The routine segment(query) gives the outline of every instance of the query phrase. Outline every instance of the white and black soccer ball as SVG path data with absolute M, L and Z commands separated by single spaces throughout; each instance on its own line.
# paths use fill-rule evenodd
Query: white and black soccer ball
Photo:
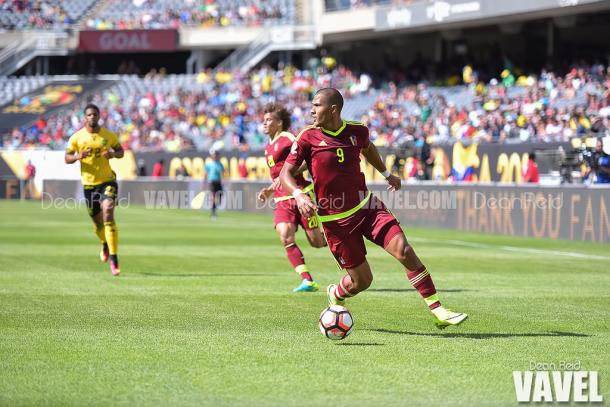
M 354 322 L 351 312 L 345 307 L 337 305 L 332 305 L 322 311 L 319 321 L 319 326 L 321 333 L 331 340 L 342 340 L 350 334 L 352 330 Z

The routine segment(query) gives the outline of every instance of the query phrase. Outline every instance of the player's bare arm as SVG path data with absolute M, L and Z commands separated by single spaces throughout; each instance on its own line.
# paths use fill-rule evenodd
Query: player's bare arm
M 296 170 L 294 175 L 300 175 L 304 173 L 307 169 L 307 163 L 305 162 L 303 162 L 300 167 Z
M 86 149 L 79 153 L 80 152 L 67 151 L 65 154 L 65 163 L 68 164 L 72 164 L 82 159 L 87 157 L 91 154 L 92 150 L 91 148 Z
M 400 178 L 394 175 L 389 173 L 376 147 L 373 143 L 369 143 L 368 147 L 361 150 L 362 154 L 369 163 L 377 170 L 384 175 L 389 185 L 388 190 L 395 191 L 401 189 L 401 182 Z
M 317 209 L 311 200 L 308 194 L 303 193 L 297 186 L 295 176 L 299 168 L 290 163 L 286 162 L 283 167 L 279 177 L 283 187 L 286 191 L 294 196 L 299 210 L 304 216 L 310 217 L 314 215 Z

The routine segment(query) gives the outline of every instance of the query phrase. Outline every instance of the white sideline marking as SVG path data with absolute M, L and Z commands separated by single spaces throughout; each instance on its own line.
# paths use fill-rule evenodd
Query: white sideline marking
M 408 240 L 433 243 L 445 243 L 467 247 L 489 249 L 496 249 L 513 252 L 552 255 L 597 260 L 610 260 L 610 257 L 575 252 L 528 248 L 522 247 L 500 245 L 484 244 L 451 239 L 445 240 L 432 239 L 426 238 L 415 237 L 411 238 L 408 238 Z

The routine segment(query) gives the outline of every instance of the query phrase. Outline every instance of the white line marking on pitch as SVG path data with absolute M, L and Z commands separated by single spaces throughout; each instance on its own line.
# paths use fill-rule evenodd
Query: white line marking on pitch
M 610 260 L 610 257 L 575 252 L 528 248 L 512 246 L 500 245 L 485 244 L 449 239 L 448 240 L 423 238 L 419 237 L 414 237 L 407 240 L 434 243 L 445 243 L 467 247 L 489 249 L 496 249 L 513 252 L 552 255 L 571 257 L 578 258 L 600 260 Z

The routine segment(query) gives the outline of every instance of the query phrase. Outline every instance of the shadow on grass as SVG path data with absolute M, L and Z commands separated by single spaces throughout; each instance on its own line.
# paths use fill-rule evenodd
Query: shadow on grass
M 155 277 L 183 277 L 196 278 L 219 277 L 259 277 L 274 276 L 274 274 L 248 273 L 206 273 L 194 274 L 172 273 L 165 273 L 143 272 L 137 272 L 133 274 L 136 274 Z
M 337 346 L 357 346 L 361 347 L 372 346 L 383 346 L 386 344 L 380 343 L 369 343 L 359 342 L 361 343 L 355 342 L 354 343 L 348 342 L 340 342 L 342 343 L 337 343 Z
M 578 333 L 555 331 L 536 333 L 454 333 L 450 332 L 442 333 L 428 333 L 392 330 L 386 329 L 371 329 L 370 331 L 411 336 L 426 336 L 430 337 L 453 338 L 484 339 L 504 338 L 527 337 L 589 337 L 590 335 Z
M 379 288 L 377 289 L 371 289 L 365 290 L 368 292 L 416 292 L 416 289 L 412 288 Z M 439 289 L 438 292 L 445 292 L 449 293 L 458 292 L 467 292 L 474 291 L 476 290 L 462 289 L 445 289 L 443 290 Z

